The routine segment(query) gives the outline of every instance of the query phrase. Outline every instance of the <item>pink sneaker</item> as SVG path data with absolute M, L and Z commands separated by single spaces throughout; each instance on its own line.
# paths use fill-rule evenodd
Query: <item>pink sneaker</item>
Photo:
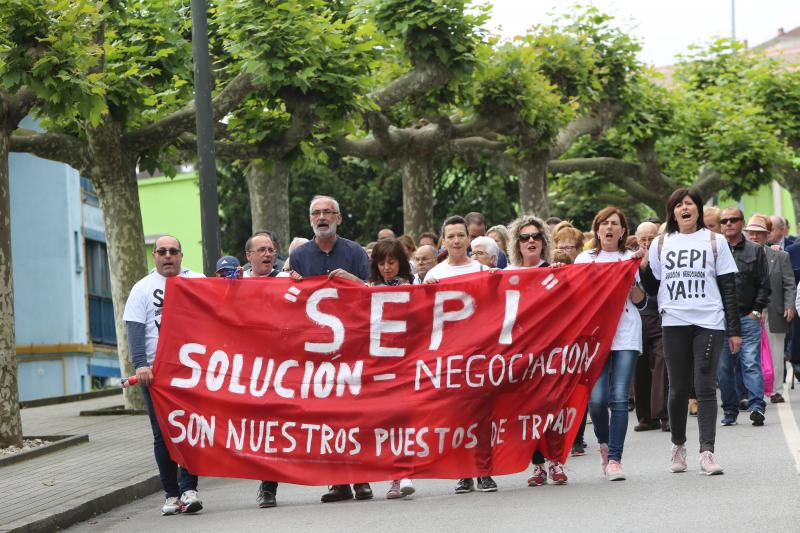
M 562 465 L 558 462 L 551 462 L 548 469 L 553 484 L 560 485 L 566 484 L 568 480 L 567 476 Z
M 608 444 L 600 444 L 599 450 L 601 457 L 601 467 L 604 475 L 606 473 L 606 469 L 608 464 Z
M 547 481 L 547 472 L 542 466 L 538 465 L 534 465 L 533 475 L 528 478 L 527 482 L 530 487 L 546 485 Z
M 686 455 L 686 449 L 684 445 L 673 445 L 671 453 L 671 465 L 670 470 L 674 473 L 684 472 L 687 470 Z
M 714 475 L 723 474 L 723 469 L 716 461 L 712 452 L 708 451 L 705 451 L 700 454 L 700 474 L 709 475 Z
M 625 474 L 621 467 L 621 463 L 615 460 L 611 460 L 606 467 L 606 477 L 608 481 L 614 481 L 625 480 L 626 478 Z
M 403 497 L 400 490 L 400 480 L 393 480 L 391 484 L 390 488 L 387 492 L 386 499 L 398 499 Z

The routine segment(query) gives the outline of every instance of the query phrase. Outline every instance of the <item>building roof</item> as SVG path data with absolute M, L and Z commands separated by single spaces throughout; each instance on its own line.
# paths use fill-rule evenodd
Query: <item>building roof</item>
M 777 36 L 754 47 L 754 48 L 763 50 L 768 57 L 775 57 L 780 58 L 790 64 L 796 64 L 800 63 L 800 26 L 799 26 L 787 32 L 783 28 L 779 28 Z

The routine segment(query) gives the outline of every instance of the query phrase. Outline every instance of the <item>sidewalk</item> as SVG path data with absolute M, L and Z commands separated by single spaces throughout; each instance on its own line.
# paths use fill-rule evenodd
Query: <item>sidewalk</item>
M 57 405 L 30 408 L 21 410 L 24 435 L 65 435 L 88 434 L 89 442 L 8 466 L 0 467 L 0 532 L 15 531 L 50 531 L 70 525 L 152 493 L 160 489 L 152 448 L 152 435 L 147 416 L 79 416 L 79 411 L 98 409 L 122 404 L 122 396 L 114 396 Z

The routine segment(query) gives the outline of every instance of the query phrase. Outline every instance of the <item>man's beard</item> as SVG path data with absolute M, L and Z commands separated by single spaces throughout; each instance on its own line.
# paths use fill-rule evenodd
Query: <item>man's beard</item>
M 316 225 L 313 229 L 315 236 L 319 238 L 329 238 L 335 236 L 337 230 L 338 224 L 334 223 L 329 223 L 329 226 L 326 228 L 322 228 Z

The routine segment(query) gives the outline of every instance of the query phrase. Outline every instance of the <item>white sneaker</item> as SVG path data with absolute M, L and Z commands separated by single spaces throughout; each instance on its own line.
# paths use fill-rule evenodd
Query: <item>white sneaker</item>
M 410 479 L 405 478 L 400 480 L 399 488 L 400 492 L 403 496 L 409 496 L 415 493 L 415 489 Z
M 723 469 L 716 461 L 712 452 L 708 451 L 705 451 L 700 454 L 700 474 L 709 475 L 714 475 L 723 474 Z
M 686 449 L 684 445 L 673 445 L 671 452 L 671 465 L 670 470 L 674 473 L 685 472 L 687 469 L 686 455 L 687 455 Z
M 178 497 L 170 497 L 165 499 L 166 500 L 162 508 L 162 515 L 166 516 L 169 515 L 174 515 L 179 513 L 181 506 L 180 501 Z
M 180 502 L 181 507 L 180 512 L 188 514 L 195 513 L 203 509 L 202 503 L 198 497 L 197 491 L 191 490 L 187 490 L 181 495 Z
M 606 474 L 607 481 L 614 481 L 625 480 L 626 476 L 623 470 L 619 461 L 614 460 L 610 460 L 605 470 Z

